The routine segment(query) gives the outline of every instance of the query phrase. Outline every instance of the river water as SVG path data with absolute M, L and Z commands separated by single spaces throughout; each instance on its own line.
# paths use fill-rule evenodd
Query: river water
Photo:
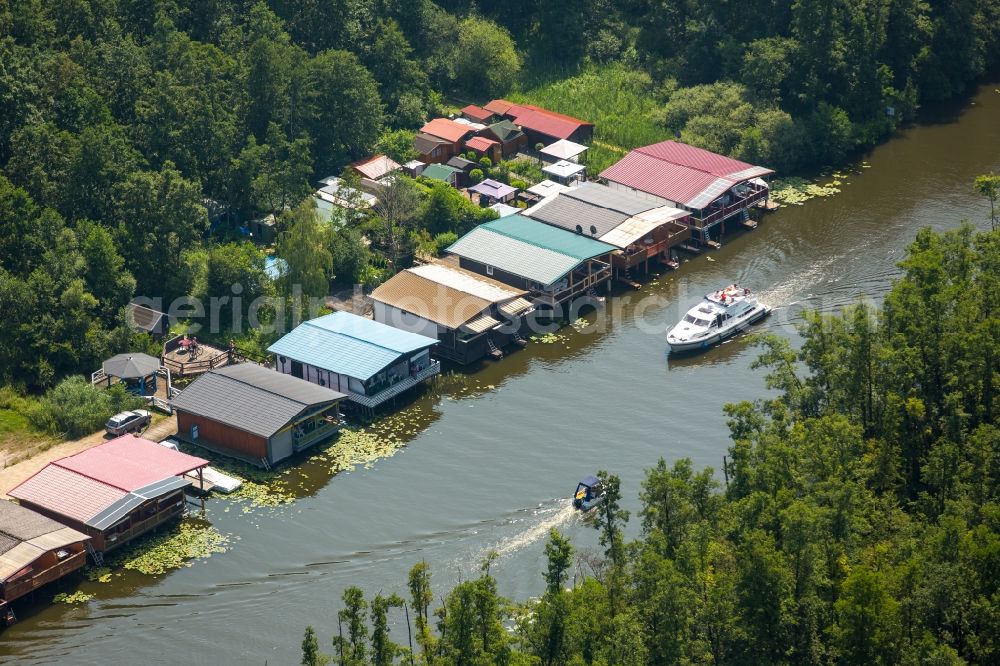
M 738 339 L 694 358 L 675 360 L 666 357 L 663 329 L 703 294 L 735 281 L 756 288 L 777 311 L 759 327 L 795 337 L 794 325 L 804 307 L 833 311 L 860 298 L 880 299 L 897 273 L 896 264 L 919 227 L 950 228 L 964 217 L 985 228 L 989 205 L 971 190 L 975 175 L 1000 168 L 1000 95 L 993 85 L 983 87 L 965 108 L 946 111 L 865 155 L 869 168 L 842 169 L 843 193 L 769 214 L 757 230 L 726 237 L 721 250 L 689 261 L 677 272 L 655 278 L 641 290 L 614 298 L 583 332 L 568 327 L 554 344 L 533 344 L 466 377 L 466 390 L 421 397 L 405 412 L 413 436 L 404 450 L 372 466 L 332 478 L 319 465 L 306 465 L 293 476 L 299 499 L 290 506 L 246 512 L 223 498 L 208 501 L 204 516 L 232 539 L 230 551 L 161 577 L 126 574 L 107 584 L 83 583 L 82 590 L 98 594 L 92 603 L 72 607 L 41 600 L 0 637 L 0 662 L 9 663 L 134 664 L 138 663 L 297 664 L 304 625 L 312 624 L 329 652 L 341 591 L 349 585 L 406 596 L 406 571 L 421 559 L 430 563 L 437 594 L 475 573 L 485 554 L 494 549 L 501 555 L 492 568 L 503 594 L 519 600 L 542 591 L 543 544 L 549 527 L 558 526 L 580 551 L 597 550 L 596 533 L 569 509 L 567 498 L 581 476 L 603 468 L 621 475 L 625 506 L 634 512 L 630 532 L 637 532 L 637 498 L 644 470 L 663 458 L 691 457 L 696 467 L 719 467 L 729 444 L 722 404 L 765 396 L 762 374 L 749 368 L 756 351 Z M 405 624 L 396 623 L 393 638 L 406 642 Z

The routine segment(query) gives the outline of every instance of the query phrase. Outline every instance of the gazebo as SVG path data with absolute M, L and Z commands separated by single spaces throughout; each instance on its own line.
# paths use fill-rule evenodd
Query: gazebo
M 102 371 L 106 378 L 106 385 L 110 386 L 112 378 L 116 378 L 128 386 L 129 391 L 144 395 L 155 394 L 157 387 L 157 374 L 161 368 L 160 360 L 145 353 L 134 353 L 130 352 L 117 355 L 104 361 L 102 365 Z

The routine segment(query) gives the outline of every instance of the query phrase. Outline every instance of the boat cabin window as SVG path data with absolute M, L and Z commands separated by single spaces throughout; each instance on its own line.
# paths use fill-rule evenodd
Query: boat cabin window
M 704 327 L 709 326 L 709 321 L 704 319 L 694 317 L 690 314 L 686 314 L 683 319 L 686 322 L 694 324 L 697 326 Z

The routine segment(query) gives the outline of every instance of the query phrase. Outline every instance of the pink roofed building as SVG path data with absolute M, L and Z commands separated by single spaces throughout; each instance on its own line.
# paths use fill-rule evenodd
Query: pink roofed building
M 24 506 L 90 536 L 95 549 L 106 553 L 182 515 L 184 511 L 184 489 L 193 482 L 184 475 L 201 473 L 209 461 L 169 449 L 149 440 L 128 434 L 84 451 L 49 463 L 38 472 L 8 492 Z
M 749 209 L 754 206 L 766 206 L 769 192 L 766 178 L 775 172 L 765 167 L 757 166 L 676 141 L 665 141 L 633 150 L 615 164 L 601 172 L 600 177 L 610 188 L 635 193 L 662 204 L 674 206 L 691 212 L 690 220 L 696 240 L 705 242 L 718 235 L 727 221 L 746 222 L 749 218 Z

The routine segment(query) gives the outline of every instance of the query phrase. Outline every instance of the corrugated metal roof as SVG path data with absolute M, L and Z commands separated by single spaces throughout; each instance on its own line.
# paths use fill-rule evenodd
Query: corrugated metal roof
M 351 166 L 363 176 L 373 180 L 377 180 L 390 173 L 401 168 L 399 164 L 385 155 L 375 155 L 368 158 L 352 163 Z
M 270 437 L 307 409 L 325 404 L 331 404 L 346 397 L 346 395 L 298 378 L 253 364 L 245 363 L 214 370 L 199 376 L 170 403 L 176 409 L 211 419 L 262 437 Z
M 484 106 L 484 109 L 498 115 L 504 115 L 514 104 L 514 103 L 504 99 L 494 99 Z
M 572 198 L 566 192 L 548 199 L 525 211 L 525 214 L 536 220 L 574 232 L 585 234 L 598 239 L 628 219 L 629 215 Z
M 635 215 L 655 208 L 660 205 L 646 198 L 629 193 L 613 189 L 605 185 L 591 182 L 585 182 L 563 194 L 563 196 L 581 201 L 590 204 L 622 213 L 629 216 Z
M 558 280 L 581 262 L 577 259 L 490 231 L 481 225 L 462 237 L 446 250 L 451 253 L 484 264 L 497 267 L 509 273 L 544 284 L 550 284 Z
M 472 119 L 481 122 L 488 120 L 494 115 L 493 112 L 473 104 L 469 104 L 461 109 L 462 113 Z
M 8 492 L 9 496 L 46 508 L 60 515 L 85 523 L 92 517 L 127 495 L 126 491 L 87 477 L 49 462 L 47 466 Z
M 490 150 L 492 146 L 499 145 L 499 141 L 480 136 L 472 138 L 465 142 L 465 146 L 470 149 L 482 152 L 486 152 Z
M 131 434 L 127 434 L 105 443 L 56 461 L 51 464 L 77 473 L 125 491 L 131 491 L 161 480 L 166 477 L 181 475 L 208 464 L 207 460 L 172 450 Z
M 451 329 L 456 329 L 478 316 L 491 305 L 489 301 L 428 279 L 408 270 L 404 270 L 397 274 L 374 290 L 371 295 L 374 300 L 396 308 Z
M 773 173 L 770 169 L 755 166 L 701 149 L 677 142 L 667 141 L 637 149 L 629 153 L 617 163 L 600 173 L 602 178 L 682 204 L 696 210 L 704 208 L 731 187 L 746 180 Z
M 268 348 L 268 352 L 362 380 L 366 380 L 394 362 L 402 355 L 435 345 L 439 341 L 421 335 L 404 331 L 346 312 L 336 312 L 301 324 Z
M 687 144 L 675 141 L 665 141 L 636 149 L 637 151 L 663 161 L 687 167 L 722 177 L 726 177 L 732 180 L 740 180 L 751 177 L 773 173 L 773 171 Z
M 593 126 L 593 124 L 570 116 L 528 104 L 511 106 L 505 113 L 512 116 L 516 124 L 523 128 L 553 137 L 557 139 L 567 139 L 582 127 Z
M 445 118 L 435 118 L 424 125 L 419 132 L 443 139 L 451 143 L 455 143 L 461 140 L 465 135 L 471 131 L 470 126 Z
M 454 289 L 473 295 L 490 302 L 495 303 L 526 294 L 527 292 L 463 269 L 441 263 L 430 263 L 407 269 L 408 271 L 435 282 L 446 285 Z
M 589 238 L 517 215 L 513 215 L 480 225 L 461 238 L 446 251 L 543 284 L 551 284 L 559 279 L 583 261 L 614 251 L 614 247 Z
M 430 164 L 422 171 L 421 176 L 446 182 L 451 182 L 455 174 L 462 170 L 445 164 Z
M 614 251 L 613 247 L 593 239 L 537 222 L 521 215 L 512 215 L 482 224 L 479 228 L 485 228 L 497 233 L 575 258 L 581 261 Z
M 371 295 L 373 299 L 452 329 L 469 325 L 493 304 L 515 299 L 526 293 L 495 281 L 458 268 L 435 263 L 418 266 L 402 271 L 373 291 Z

